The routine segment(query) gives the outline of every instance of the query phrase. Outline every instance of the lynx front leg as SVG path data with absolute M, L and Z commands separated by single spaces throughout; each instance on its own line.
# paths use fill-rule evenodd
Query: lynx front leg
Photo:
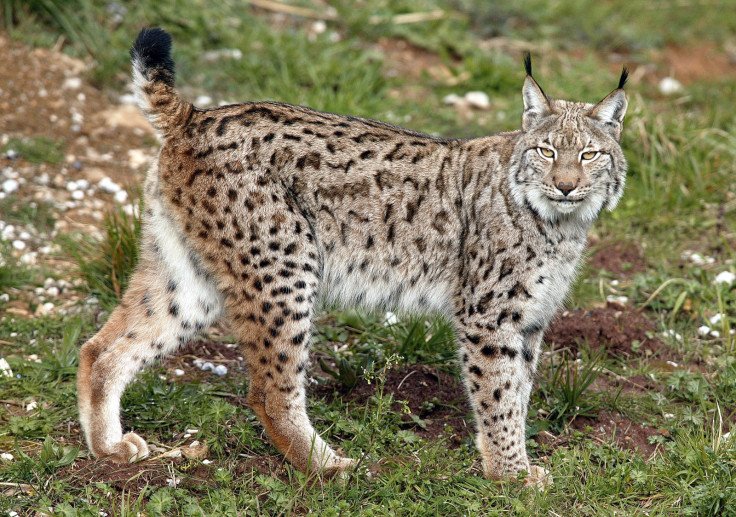
M 500 479 L 527 471 L 527 484 L 545 484 L 546 471 L 538 467 L 530 467 L 525 444 L 525 423 L 541 338 L 541 332 L 525 335 L 510 331 L 485 331 L 482 335 L 468 328 L 460 337 L 464 376 L 477 424 L 477 445 L 480 450 L 485 477 Z

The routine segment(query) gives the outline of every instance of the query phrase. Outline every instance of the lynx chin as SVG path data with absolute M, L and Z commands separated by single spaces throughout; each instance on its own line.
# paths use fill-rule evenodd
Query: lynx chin
M 339 456 L 319 435 L 307 417 L 305 389 L 313 315 L 319 298 L 352 306 L 444 314 L 454 321 L 462 374 L 475 417 L 476 441 L 486 477 L 498 479 L 526 472 L 528 483 L 547 484 L 546 470 L 530 465 L 525 446 L 525 421 L 544 330 L 568 293 L 586 244 L 586 231 L 603 209 L 614 209 L 623 192 L 627 165 L 619 143 L 627 102 L 623 87 L 628 74 L 624 68 L 617 88 L 596 104 L 549 99 L 534 79 L 529 56 L 525 58 L 526 78 L 522 87 L 523 111 L 521 130 L 468 140 L 438 138 L 372 120 L 332 114 L 275 102 L 252 102 L 204 110 L 182 99 L 175 89 L 170 35 L 160 29 L 142 30 L 131 51 L 135 89 L 139 106 L 162 138 L 161 152 L 146 177 L 144 225 L 139 262 L 124 297 L 102 329 L 81 348 L 78 381 L 80 419 L 89 448 L 97 456 L 128 463 L 148 455 L 146 440 L 131 431 L 123 435 L 120 417 L 120 396 L 139 370 L 174 352 L 198 332 L 224 317 L 238 339 L 249 368 L 249 403 L 273 443 L 297 469 L 331 476 L 352 467 L 354 459 Z

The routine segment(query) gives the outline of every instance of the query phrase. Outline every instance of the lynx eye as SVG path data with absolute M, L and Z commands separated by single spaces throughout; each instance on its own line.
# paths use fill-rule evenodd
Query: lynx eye
M 546 148 L 539 147 L 537 150 L 541 156 L 545 158 L 550 159 L 554 158 L 555 154 L 553 150 Z
M 599 152 L 591 151 L 587 152 L 585 152 L 581 154 L 581 159 L 584 161 L 591 161 L 597 158 L 600 154 Z

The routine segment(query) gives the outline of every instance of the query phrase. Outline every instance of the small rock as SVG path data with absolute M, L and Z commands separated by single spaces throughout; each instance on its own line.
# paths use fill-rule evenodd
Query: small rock
M 70 77 L 65 79 L 62 85 L 62 89 L 78 89 L 82 86 L 82 82 L 81 78 L 77 77 Z
M 698 328 L 697 331 L 700 336 L 705 336 L 709 335 L 711 331 L 710 327 L 703 325 Z
M 114 194 L 121 191 L 121 187 L 109 178 L 109 177 L 105 177 L 100 180 L 98 184 L 98 188 L 99 188 L 105 192 Z
M 478 91 L 467 92 L 464 98 L 472 107 L 483 110 L 490 108 L 490 101 L 489 97 L 485 92 Z
M 133 94 L 128 93 L 120 96 L 118 100 L 119 104 L 129 104 L 133 105 L 137 104 L 137 99 L 135 95 Z
M 206 52 L 202 54 L 202 60 L 210 62 L 225 58 L 228 59 L 241 60 L 243 55 L 241 49 L 220 49 Z
M 219 365 L 215 367 L 213 371 L 216 375 L 220 376 L 224 376 L 227 374 L 228 370 L 226 366 L 224 365 Z
M 202 364 L 201 369 L 203 371 L 214 371 L 214 365 L 210 362 L 206 362 Z
M 390 311 L 385 313 L 384 325 L 387 326 L 393 325 L 397 324 L 399 320 L 396 314 Z
M 86 193 L 82 190 L 76 190 L 71 193 L 71 197 L 75 200 L 80 200 L 84 199 Z
M 185 374 L 184 370 L 179 369 L 175 369 L 173 372 L 175 376 L 182 376 Z
M 82 162 L 78 160 L 75 160 L 70 164 L 73 169 L 77 170 L 81 170 L 83 167 L 83 166 Z
M 462 98 L 456 94 L 450 94 L 446 96 L 445 96 L 442 101 L 445 104 L 454 105 L 458 103 Z
M 26 244 L 24 241 L 18 240 L 14 240 L 12 243 L 13 248 L 17 250 L 23 250 L 26 248 Z
M 124 190 L 120 190 L 114 194 L 114 200 L 117 202 L 122 204 L 122 203 L 126 202 L 128 198 L 128 193 Z
M 713 315 L 709 320 L 709 321 L 712 325 L 716 325 L 720 323 L 724 315 L 720 313 Z
M 5 358 L 0 357 L 0 375 L 7 377 L 13 377 L 13 373 L 8 362 L 7 362 Z
M 14 179 L 8 179 L 2 183 L 2 189 L 6 194 L 10 194 L 15 192 L 17 191 L 19 187 L 19 182 Z
M 6 159 L 11 160 L 17 159 L 19 156 L 19 152 L 13 149 L 10 149 L 5 152 L 5 155 Z
M 720 338 L 721 335 L 719 331 L 715 330 L 713 330 L 710 332 L 710 336 L 714 338 Z
M 724 284 L 731 285 L 736 279 L 736 275 L 735 275 L 729 271 L 723 271 L 717 275 L 714 281 L 715 284 Z
M 37 405 L 37 401 L 33 400 L 26 405 L 26 411 L 28 412 L 32 411 L 37 408 L 38 404 Z
M 682 92 L 684 88 L 682 84 L 677 80 L 671 77 L 664 77 L 659 83 L 658 87 L 660 91 L 663 95 L 671 95 Z
M 213 101 L 213 100 L 210 96 L 204 95 L 200 95 L 195 99 L 194 104 L 198 106 L 200 106 L 207 107 L 212 105 Z

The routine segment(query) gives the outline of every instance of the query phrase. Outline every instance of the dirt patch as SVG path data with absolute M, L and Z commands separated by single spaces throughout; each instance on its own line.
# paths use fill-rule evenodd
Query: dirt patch
M 439 55 L 401 39 L 389 38 L 381 38 L 376 45 L 377 49 L 385 55 L 385 73 L 389 76 L 405 76 L 419 79 L 423 74 L 427 74 L 431 78 L 444 83 L 453 80 L 452 72 Z
M 616 445 L 620 448 L 638 452 L 643 455 L 646 460 L 651 458 L 658 445 L 649 443 L 649 437 L 663 434 L 663 430 L 652 427 L 644 427 L 616 412 L 612 413 L 606 412 L 599 414 L 596 418 L 578 417 L 571 423 L 570 428 L 589 434 L 595 441 Z
M 195 381 L 200 381 L 214 375 L 211 371 L 202 371 L 202 362 L 209 362 L 215 366 L 224 365 L 227 369 L 227 375 L 240 374 L 245 374 L 246 368 L 242 352 L 237 344 L 198 339 L 190 342 L 176 354 L 166 359 L 163 365 L 166 370 L 170 372 L 181 370 L 179 375 L 172 375 L 178 382 L 185 383 Z
M 189 460 L 181 458 L 165 460 L 151 460 L 130 464 L 120 464 L 106 460 L 88 459 L 76 461 L 72 465 L 61 470 L 57 473 L 57 477 L 71 477 L 70 482 L 83 486 L 98 482 L 106 483 L 119 490 L 139 492 L 148 486 L 176 486 L 189 488 L 210 483 L 214 465 L 196 464 L 185 473 L 181 471 L 189 464 Z
M 666 74 L 674 77 L 684 84 L 699 80 L 711 80 L 715 78 L 736 77 L 736 61 L 732 55 L 720 48 L 715 42 L 701 41 L 696 45 L 681 46 L 669 45 L 664 49 L 661 58 L 662 65 Z
M 666 349 L 665 344 L 655 335 L 655 324 L 640 313 L 628 307 L 609 302 L 605 307 L 586 310 L 565 311 L 555 319 L 545 333 L 545 340 L 548 345 L 556 349 L 564 348 L 576 356 L 581 345 L 588 344 L 592 350 L 605 349 L 608 355 L 626 359 L 643 356 L 650 356 Z
M 451 446 L 458 446 L 464 439 L 472 434 L 472 424 L 465 419 L 470 411 L 465 390 L 461 382 L 448 373 L 432 367 L 421 365 L 407 365 L 398 370 L 391 370 L 387 373 L 384 388 L 384 394 L 393 393 L 394 400 L 407 402 L 412 414 L 424 421 L 425 427 L 416 424 L 410 415 L 402 414 L 402 421 L 422 438 L 433 440 L 445 435 L 446 426 L 451 426 L 453 431 L 449 441 Z M 362 378 L 351 392 L 342 384 L 330 383 L 320 386 L 313 390 L 315 396 L 324 398 L 329 401 L 335 398 L 336 393 L 345 400 L 364 406 L 376 392 L 377 386 L 374 380 L 370 385 Z M 395 401 L 392 407 L 393 411 L 401 412 L 403 405 Z
M 646 263 L 641 249 L 635 244 L 631 242 L 613 241 L 609 241 L 594 246 L 588 261 L 589 266 L 598 270 L 605 270 L 617 276 L 625 277 L 637 273 L 645 271 Z

